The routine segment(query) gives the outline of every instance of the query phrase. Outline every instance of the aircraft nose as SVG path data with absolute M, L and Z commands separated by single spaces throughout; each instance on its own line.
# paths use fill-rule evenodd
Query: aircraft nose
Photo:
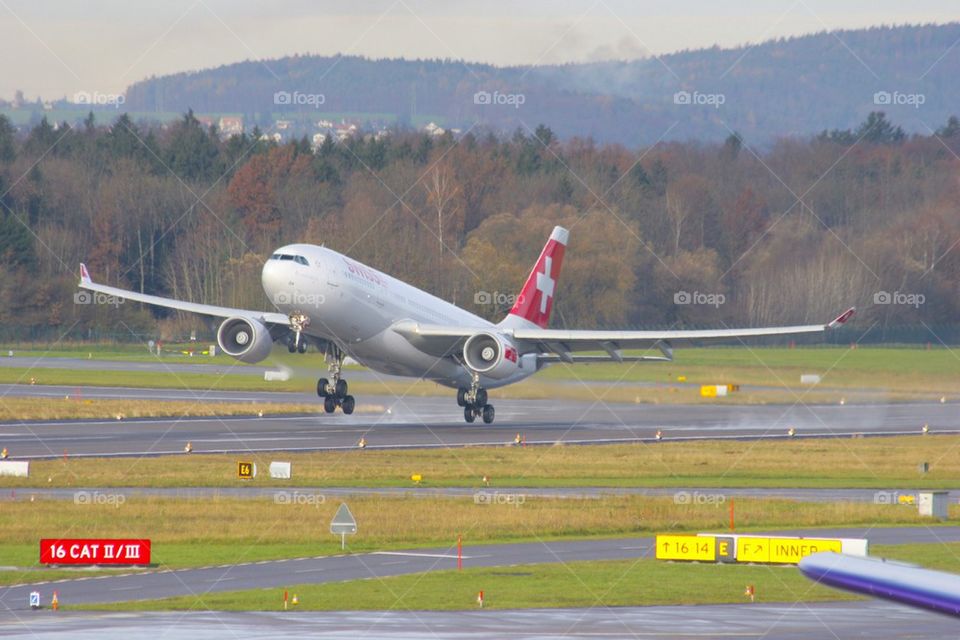
M 285 264 L 280 261 L 271 259 L 266 262 L 262 270 L 261 278 L 263 289 L 267 295 L 275 305 L 284 303 L 284 293 L 288 292 L 292 285 L 291 280 L 292 273 L 289 264 Z

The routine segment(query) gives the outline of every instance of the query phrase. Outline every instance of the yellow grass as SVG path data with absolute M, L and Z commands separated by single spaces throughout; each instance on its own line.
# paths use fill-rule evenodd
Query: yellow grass
M 960 435 L 942 435 L 804 440 L 669 442 L 669 431 L 664 441 L 649 444 L 534 447 L 503 446 L 452 449 L 385 451 L 355 450 L 282 455 L 293 464 L 293 478 L 282 483 L 305 486 L 413 486 L 410 474 L 422 474 L 424 486 L 455 486 L 480 487 L 483 475 L 490 477 L 493 487 L 518 486 L 641 486 L 792 487 L 957 488 L 960 484 Z M 277 482 L 262 474 L 252 481 L 241 481 L 236 476 L 238 458 L 249 460 L 265 469 L 277 454 L 261 453 L 242 455 L 185 455 L 123 460 L 81 459 L 33 461 L 30 478 L 0 478 L 0 488 L 38 486 L 69 487 L 150 486 L 240 486 L 247 482 L 260 486 L 275 486 Z M 929 462 L 930 473 L 920 474 L 917 467 L 920 462 Z M 376 435 L 367 438 L 370 445 L 376 444 Z M 513 433 L 504 433 L 505 441 L 511 441 Z
M 473 497 L 351 497 L 347 501 L 358 522 L 358 533 L 350 538 L 352 547 L 370 547 L 411 544 L 453 544 L 458 534 L 471 542 L 538 537 L 648 534 L 660 531 L 726 530 L 729 507 L 719 493 L 715 504 L 677 504 L 672 497 L 616 496 L 576 499 L 517 497 L 499 504 L 477 503 Z M 275 497 L 248 499 L 227 498 L 179 499 L 128 496 L 122 492 L 102 492 L 88 504 L 43 499 L 3 503 L 4 525 L 0 532 L 0 542 L 7 544 L 35 544 L 40 537 L 149 537 L 157 545 L 168 543 L 256 544 L 334 542 L 327 529 L 341 499 L 324 496 L 322 490 L 279 491 Z M 738 498 L 735 503 L 737 528 L 910 524 L 930 522 L 919 517 L 915 508 L 863 503 L 800 503 L 791 501 Z M 0 548 L 0 565 L 4 564 Z
M 297 413 L 323 413 L 323 408 L 321 404 L 294 403 L 177 401 L 145 400 L 123 400 L 86 399 L 66 396 L 58 398 L 39 398 L 5 397 L 0 400 L 0 422 L 70 419 L 121 419 L 144 417 L 186 417 L 256 415 L 262 412 L 264 416 Z M 384 407 L 377 405 L 358 403 L 355 413 L 380 413 Z

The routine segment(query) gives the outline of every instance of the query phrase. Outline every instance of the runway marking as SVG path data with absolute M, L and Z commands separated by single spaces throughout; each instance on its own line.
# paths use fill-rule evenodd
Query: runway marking
M 309 568 L 311 569 L 307 569 L 295 570 L 294 573 L 306 573 L 323 571 L 326 569 L 324 568 Z
M 455 554 L 438 554 L 409 552 L 397 552 L 382 551 L 378 552 L 373 552 L 369 555 L 379 555 L 400 556 L 417 557 L 440 558 L 446 558 L 455 559 L 459 556 Z M 488 556 L 473 556 L 463 555 L 462 559 L 485 557 L 490 557 Z
M 273 442 L 286 441 L 301 441 L 306 438 L 300 436 L 294 437 L 248 437 L 241 434 L 219 438 L 197 439 L 192 440 L 193 443 L 209 443 L 232 442 L 248 442 L 269 441 Z M 310 436 L 310 440 L 322 440 L 328 438 L 321 436 Z

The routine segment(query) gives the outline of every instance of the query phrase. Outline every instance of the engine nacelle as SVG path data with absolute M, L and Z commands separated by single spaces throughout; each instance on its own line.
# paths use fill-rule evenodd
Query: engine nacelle
M 225 353 L 243 362 L 250 363 L 257 363 L 269 356 L 273 344 L 273 340 L 267 327 L 255 319 L 238 316 L 226 319 L 222 322 L 217 333 L 217 341 L 221 350 Z
M 494 379 L 503 379 L 513 374 L 518 369 L 519 355 L 515 346 L 504 337 L 496 334 L 483 332 L 473 335 L 465 342 L 463 351 L 464 361 L 468 368 L 476 372 Z

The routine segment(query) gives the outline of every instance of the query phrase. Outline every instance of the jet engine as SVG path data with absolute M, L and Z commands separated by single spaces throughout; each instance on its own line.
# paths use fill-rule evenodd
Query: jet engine
M 217 341 L 221 350 L 225 353 L 243 362 L 250 363 L 256 363 L 265 359 L 271 352 L 273 340 L 267 327 L 255 319 L 239 316 L 235 316 L 222 321 L 217 333 Z
M 504 337 L 496 334 L 483 332 L 473 335 L 465 342 L 463 351 L 464 361 L 467 367 L 476 372 L 495 379 L 502 379 L 508 377 L 518 369 L 519 355 L 515 346 Z

